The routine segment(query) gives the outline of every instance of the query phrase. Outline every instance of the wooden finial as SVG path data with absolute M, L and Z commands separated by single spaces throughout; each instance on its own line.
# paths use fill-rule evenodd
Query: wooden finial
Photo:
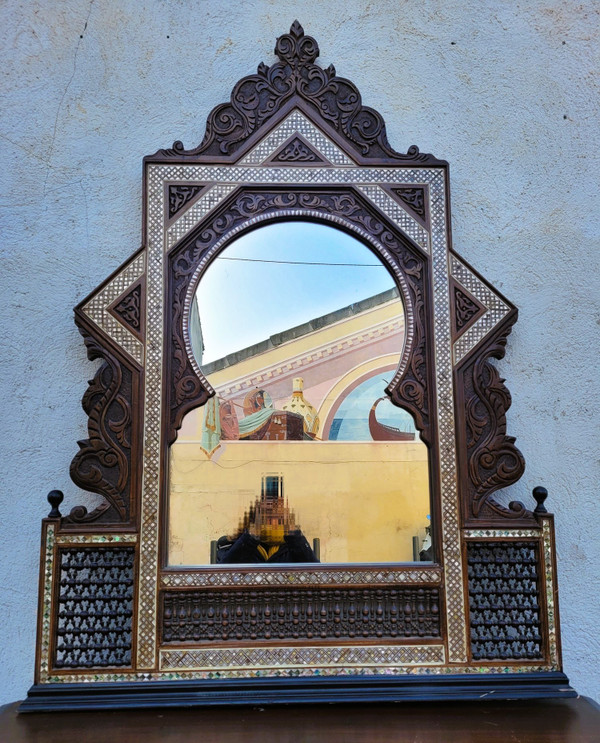
M 543 514 L 548 513 L 544 503 L 548 495 L 547 489 L 541 486 L 536 486 L 532 492 L 533 496 L 537 503 L 534 513 L 539 514 Z
M 48 493 L 47 499 L 50 504 L 52 508 L 49 514 L 48 513 L 48 518 L 61 518 L 61 514 L 59 510 L 59 507 L 62 502 L 64 498 L 64 493 L 58 490 L 53 490 Z

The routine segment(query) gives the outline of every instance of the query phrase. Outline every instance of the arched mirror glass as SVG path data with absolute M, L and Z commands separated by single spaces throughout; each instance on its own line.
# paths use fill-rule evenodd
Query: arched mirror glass
M 241 235 L 216 257 L 202 276 L 191 304 L 188 333 L 195 360 L 217 394 L 203 406 L 188 413 L 169 455 L 169 565 L 308 563 L 392 563 L 431 560 L 428 449 L 419 437 L 412 415 L 391 402 L 384 391 L 397 371 L 406 343 L 406 311 L 393 275 L 376 254 L 356 238 L 336 228 L 317 223 L 292 221 L 270 224 Z

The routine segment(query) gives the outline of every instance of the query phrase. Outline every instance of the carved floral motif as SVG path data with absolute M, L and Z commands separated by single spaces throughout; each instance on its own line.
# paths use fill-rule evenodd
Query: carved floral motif
M 458 287 L 454 285 L 454 308 L 455 330 L 455 334 L 458 334 L 462 329 L 466 327 L 473 318 L 482 311 L 482 307 L 474 301 Z
M 113 312 L 135 333 L 139 333 L 141 328 L 141 299 L 142 291 L 139 283 L 113 308 Z
M 424 220 L 426 216 L 425 205 L 425 190 L 421 187 L 401 187 L 391 189 L 401 200 L 406 205 L 414 212 Z
M 302 26 L 295 20 L 289 33 L 277 38 L 275 52 L 280 61 L 270 66 L 260 63 L 256 74 L 245 77 L 235 85 L 229 102 L 217 106 L 209 115 L 204 140 L 198 148 L 187 152 L 180 141 L 175 142 L 172 149 L 157 153 L 164 157 L 200 154 L 218 156 L 232 154 L 275 113 L 288 101 L 295 96 L 315 108 L 319 115 L 365 157 L 425 163 L 439 162 L 430 155 L 420 153 L 416 146 L 411 146 L 406 154 L 398 154 L 389 146 L 383 119 L 377 111 L 362 105 L 361 95 L 353 82 L 337 76 L 333 64 L 325 69 L 314 63 L 320 52 L 315 38 L 305 35 Z
M 125 366 L 101 343 L 80 326 L 90 360 L 101 359 L 105 362 L 99 367 L 82 400 L 83 407 L 88 416 L 88 430 L 89 438 L 78 442 L 80 449 L 71 463 L 70 474 L 75 484 L 87 490 L 103 495 L 108 502 L 89 514 L 84 506 L 75 507 L 67 520 L 74 522 L 86 522 L 96 520 L 102 516 L 104 520 L 128 521 L 131 508 L 129 487 L 131 481 L 130 464 L 131 460 L 132 408 L 132 371 Z
M 169 186 L 168 195 L 169 218 L 173 218 L 179 211 L 202 191 L 205 186 L 190 184 L 173 184 Z
M 301 140 L 296 136 L 292 141 L 287 144 L 283 149 L 272 158 L 272 162 L 323 162 L 322 158 L 320 157 Z
M 511 404 L 510 394 L 496 368 L 491 362 L 492 358 L 500 359 L 504 357 L 507 338 L 516 319 L 516 313 L 504 324 L 481 352 L 471 360 L 463 371 L 464 387 L 468 480 L 467 519 L 478 519 L 502 522 L 506 519 L 525 519 L 537 523 L 531 513 L 521 502 L 512 501 L 507 509 L 490 496 L 496 491 L 514 483 L 523 475 L 525 464 L 522 454 L 514 444 L 515 438 L 506 434 L 506 413 Z

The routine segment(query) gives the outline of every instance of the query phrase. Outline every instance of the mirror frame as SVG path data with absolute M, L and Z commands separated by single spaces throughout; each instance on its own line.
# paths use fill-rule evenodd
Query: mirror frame
M 202 144 L 187 151 L 180 142 L 143 160 L 143 247 L 74 309 L 90 358 L 103 360 L 82 402 L 89 419 L 89 436 L 72 462 L 71 477 L 77 485 L 104 498 L 91 513 L 79 505 L 62 517 L 60 491 L 50 493 L 51 513 L 43 523 L 36 678 L 22 711 L 167 705 L 473 698 L 492 692 L 495 697 L 573 696 L 561 665 L 552 516 L 545 511 L 543 489 L 537 487 L 535 512 L 514 501 L 506 507 L 492 494 L 522 477 L 525 461 L 505 429 L 510 396 L 491 359 L 501 359 L 518 310 L 451 249 L 448 164 L 411 146 L 405 155 L 390 149 L 382 116 L 365 106 L 354 84 L 317 65 L 318 45 L 297 22 L 275 44 L 278 61 L 237 82 L 229 101 L 211 111 Z M 430 564 L 355 565 L 211 566 L 180 569 L 166 566 L 167 454 L 186 412 L 205 403 L 214 392 L 193 359 L 186 324 L 192 295 L 206 267 L 236 237 L 263 224 L 286 219 L 317 221 L 350 232 L 387 263 L 406 303 L 407 341 L 401 364 L 386 392 L 412 415 L 429 450 L 436 563 Z M 168 641 L 175 616 L 181 636 L 193 638 L 199 623 L 214 622 L 213 640 Z M 278 631 L 266 636 L 255 629 L 278 611 Z M 90 584 L 108 608 L 95 614 L 89 603 Z

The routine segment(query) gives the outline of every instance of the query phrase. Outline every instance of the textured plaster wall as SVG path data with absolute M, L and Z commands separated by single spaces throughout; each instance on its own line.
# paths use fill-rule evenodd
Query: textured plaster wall
M 87 425 L 79 401 L 94 370 L 72 321 L 70 309 L 140 245 L 141 157 L 180 138 L 188 148 L 202 139 L 206 115 L 214 105 L 228 99 L 232 85 L 261 61 L 272 63 L 274 41 L 296 17 L 319 42 L 324 66 L 331 63 L 363 91 L 364 101 L 384 115 L 392 145 L 404 152 L 412 143 L 451 162 L 454 242 L 459 252 L 518 305 L 522 313 L 500 367 L 514 395 L 508 430 L 517 437 L 528 464 L 525 476 L 507 497 L 528 500 L 531 487 L 543 483 L 550 491 L 549 507 L 556 515 L 565 669 L 578 692 L 600 698 L 598 569 L 600 565 L 598 483 L 599 212 L 598 121 L 599 6 L 595 2 L 442 0 L 438 2 L 265 0 L 231 2 L 204 0 L 43 0 L 5 0 L 1 7 L 2 147 L 1 190 L 2 280 L 2 525 L 0 570 L 2 634 L 0 703 L 24 697 L 33 675 L 40 518 L 47 513 L 46 492 L 57 487 L 66 491 L 66 508 L 95 501 L 70 483 L 67 468 Z

